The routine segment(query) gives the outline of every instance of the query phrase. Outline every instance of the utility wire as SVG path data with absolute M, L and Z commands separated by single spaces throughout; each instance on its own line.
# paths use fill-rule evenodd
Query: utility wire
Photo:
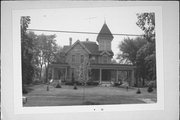
M 66 31 L 52 30 L 48 30 L 34 29 L 28 29 L 26 30 L 33 31 L 38 31 L 51 32 L 55 32 L 68 33 L 72 33 L 85 34 L 100 34 L 105 35 L 109 35 L 111 34 L 102 33 L 89 32 L 85 32 L 71 31 Z M 126 36 L 145 36 L 143 35 L 129 34 L 112 34 L 113 35 Z

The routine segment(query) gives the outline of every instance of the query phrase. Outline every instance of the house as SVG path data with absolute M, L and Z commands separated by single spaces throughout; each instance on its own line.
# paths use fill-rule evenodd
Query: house
M 60 78 L 64 81 L 80 81 L 80 68 L 85 61 L 88 65 L 88 70 L 91 72 L 88 72 L 87 76 L 87 80 L 90 81 L 95 81 L 99 83 L 100 84 L 107 83 L 111 84 L 112 83 L 118 82 L 120 80 L 119 76 L 120 71 L 126 71 L 127 75 L 127 80 L 132 87 L 135 83 L 134 82 L 134 70 L 135 66 L 124 64 L 115 64 L 111 63 L 111 60 L 114 54 L 111 48 L 111 43 L 114 37 L 113 36 L 111 32 L 106 23 L 104 23 L 96 39 L 97 43 L 89 40 L 89 39 L 84 40 L 86 41 L 81 41 L 77 40 L 73 45 L 72 42 L 72 38 L 69 38 L 69 45 L 63 47 L 63 51 L 65 55 L 65 62 L 60 64 L 51 64 L 50 67 L 52 71 L 52 78 L 55 80 Z

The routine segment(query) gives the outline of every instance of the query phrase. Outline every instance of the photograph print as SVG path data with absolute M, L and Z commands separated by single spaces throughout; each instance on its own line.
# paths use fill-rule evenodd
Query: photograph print
M 117 7 L 101 7 L 97 8 L 71 8 L 61 9 L 39 10 L 39 12 L 35 12 L 30 16 L 21 16 L 20 21 L 21 37 L 22 91 L 22 101 L 23 107 L 60 106 L 94 105 L 110 105 L 133 104 L 153 104 L 157 102 L 157 93 L 156 62 L 156 49 L 155 12 L 137 12 L 132 9 Z

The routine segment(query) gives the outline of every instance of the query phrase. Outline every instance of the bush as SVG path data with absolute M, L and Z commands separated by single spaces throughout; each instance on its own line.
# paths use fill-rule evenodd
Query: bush
M 70 81 L 67 81 L 66 80 L 65 85 L 74 85 L 74 83 Z
M 62 85 L 58 84 L 57 83 L 56 88 L 61 88 L 61 86 Z
M 99 82 L 97 81 L 89 81 L 85 84 L 92 86 L 96 86 L 99 85 Z
M 153 87 L 151 86 L 149 86 L 147 90 L 149 93 L 152 92 L 153 92 Z
M 138 94 L 141 94 L 141 91 L 139 87 L 136 93 Z
M 23 88 L 23 94 L 27 94 L 28 92 L 28 91 L 24 86 Z
M 44 83 L 43 82 L 39 80 L 36 80 L 32 82 L 32 84 L 37 85 Z

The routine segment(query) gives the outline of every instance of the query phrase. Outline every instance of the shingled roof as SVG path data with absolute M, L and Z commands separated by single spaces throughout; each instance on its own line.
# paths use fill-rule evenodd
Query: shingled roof
M 88 41 L 82 41 L 81 43 L 92 53 L 90 54 L 97 55 L 99 54 L 98 48 L 98 44 L 97 46 L 96 42 Z
M 67 45 L 65 46 L 64 46 L 62 51 L 64 52 L 68 50 L 68 49 L 71 47 Z
M 103 38 L 107 38 L 111 40 L 114 38 L 111 32 L 106 23 L 105 22 L 99 33 L 97 37 L 97 41 L 99 41 L 99 38 Z M 105 39 L 105 40 L 106 40 L 107 39 Z

